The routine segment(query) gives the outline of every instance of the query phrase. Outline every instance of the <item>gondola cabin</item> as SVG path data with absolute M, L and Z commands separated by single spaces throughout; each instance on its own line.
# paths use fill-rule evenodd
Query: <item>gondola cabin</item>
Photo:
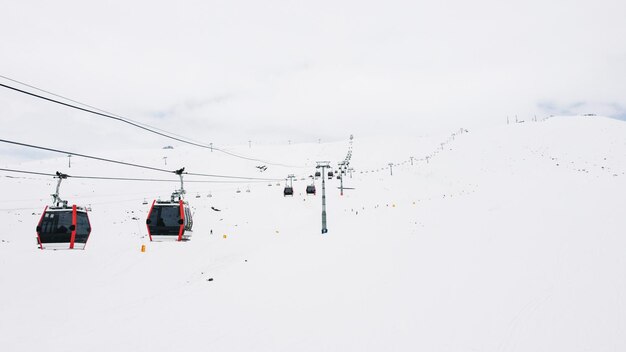
M 309 195 L 316 195 L 316 189 L 315 185 L 308 185 L 306 188 L 306 194 Z
M 293 194 L 294 192 L 292 187 L 288 186 L 287 185 L 284 189 L 284 196 L 293 196 Z
M 146 221 L 150 241 L 158 242 L 173 241 L 186 241 L 190 240 L 193 223 L 191 212 L 188 203 L 182 200 L 176 201 L 155 201 L 154 200 Z
M 330 171 L 328 173 L 328 179 L 332 179 L 334 176 L 334 172 Z
M 91 228 L 86 208 L 73 205 L 70 207 L 46 207 L 36 228 L 38 245 L 40 249 L 85 249 L 86 244 L 90 234 Z
M 315 176 L 316 178 L 321 176 L 321 172 L 320 171 L 316 171 L 315 174 Z

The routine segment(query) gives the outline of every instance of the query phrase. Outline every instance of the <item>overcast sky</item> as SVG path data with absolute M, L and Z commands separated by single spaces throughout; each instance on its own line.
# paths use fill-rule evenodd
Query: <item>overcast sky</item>
M 231 144 L 246 143 L 248 139 L 269 143 L 339 139 L 351 134 L 366 136 L 418 135 L 427 131 L 505 122 L 506 115 L 528 118 L 534 115 L 594 113 L 626 118 L 626 1 L 610 0 L 582 1 L 430 1 L 233 1 L 54 1 L 0 0 L 0 73 L 134 119 L 204 141 Z M 0 88 L 0 137 L 69 148 L 79 144 L 100 147 L 111 144 L 130 147 L 168 144 L 161 140 L 114 123 L 46 103 Z

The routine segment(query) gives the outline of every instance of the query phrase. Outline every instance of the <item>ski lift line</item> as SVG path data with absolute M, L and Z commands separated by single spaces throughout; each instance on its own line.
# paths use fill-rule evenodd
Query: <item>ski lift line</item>
M 180 182 L 179 180 L 173 179 L 160 179 L 138 178 L 117 177 L 95 176 L 67 175 L 68 178 L 83 179 L 102 180 L 125 181 L 167 182 Z M 185 182 L 194 183 L 215 183 L 236 184 L 259 183 L 263 182 L 264 183 L 269 180 L 234 181 L 220 181 L 198 180 L 185 180 Z M 0 168 L 0 171 L 28 174 L 44 176 L 58 177 L 56 174 L 21 170 L 12 169 Z
M 0 142 L 31 148 L 43 150 L 57 153 L 66 154 L 77 156 L 100 161 L 118 164 L 128 166 L 163 172 L 170 173 L 177 173 L 175 171 L 138 164 L 131 163 L 110 159 L 92 156 L 73 152 L 33 145 L 19 142 L 0 139 Z M 274 181 L 280 179 L 260 178 L 228 175 L 206 174 L 193 174 L 197 176 L 235 179 L 266 181 Z M 190 174 L 185 172 L 184 174 Z
M 227 178 L 236 179 L 247 180 L 251 180 L 260 182 L 275 181 L 280 181 L 283 179 L 273 178 L 260 178 L 252 177 L 234 176 L 230 176 Z M 212 174 L 192 173 L 186 172 L 185 175 L 204 177 L 226 177 Z
M 87 155 L 73 152 L 65 151 L 57 149 L 39 146 L 13 141 L 2 139 L 0 139 L 0 142 L 5 143 L 36 149 L 48 151 L 58 153 L 72 155 L 105 162 L 113 163 L 156 171 L 171 173 L 174 173 L 175 171 L 165 169 L 142 165 L 131 163 L 110 159 L 92 156 Z
M 137 122 L 133 120 L 114 114 L 105 111 L 77 101 L 37 88 L 36 89 L 84 106 L 88 106 L 89 109 L 57 100 L 4 84 L 0 83 L 0 87 L 2 87 L 24 94 L 75 109 L 128 124 L 134 127 L 183 143 L 207 149 L 219 151 L 228 155 L 242 159 L 252 161 L 262 162 L 270 165 L 288 167 L 304 168 L 308 166 L 296 166 L 270 162 L 259 159 L 247 157 L 213 146 L 202 143 L 193 142 L 190 138 L 181 136 L 182 138 L 174 137 L 175 134 L 170 132 Z M 0 76 L 4 78 L 27 86 L 33 88 L 33 86 L 22 83 L 4 76 Z
M 152 128 L 159 131 L 190 140 L 196 142 L 200 143 L 200 142 L 177 134 L 172 132 L 165 131 L 157 127 L 134 120 L 127 118 L 125 118 L 118 114 L 110 112 L 106 110 L 72 99 L 32 85 L 26 83 L 0 74 L 0 77 L 5 79 L 22 85 L 45 93 L 56 97 L 61 98 L 74 103 L 79 104 L 98 111 L 117 117 L 148 127 Z
M 144 126 L 124 118 L 119 117 L 106 113 L 99 112 L 94 110 L 85 108 L 71 104 L 30 92 L 17 88 L 0 83 L 0 86 L 9 89 L 25 94 L 41 99 L 51 102 L 82 111 L 104 117 L 128 124 L 135 127 L 154 133 L 167 138 L 175 140 L 180 142 L 205 148 L 209 148 L 211 147 L 197 143 L 188 141 L 175 137 L 166 134 Z
M 261 159 L 258 159 L 247 157 L 230 152 L 224 149 L 213 147 L 213 150 L 215 150 L 228 155 L 236 157 L 241 159 L 258 162 L 274 166 L 288 167 L 295 168 L 308 168 L 311 166 L 304 166 L 292 165 L 277 163 L 268 162 Z

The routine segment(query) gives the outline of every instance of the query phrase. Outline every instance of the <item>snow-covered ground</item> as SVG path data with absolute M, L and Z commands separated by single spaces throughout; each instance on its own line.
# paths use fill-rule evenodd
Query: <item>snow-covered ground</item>
M 195 213 L 192 241 L 183 243 L 149 243 L 144 222 L 149 206 L 142 201 L 168 197 L 177 183 L 85 180 L 64 180 L 60 194 L 71 202 L 91 206 L 90 218 L 93 230 L 85 251 L 41 251 L 36 248 L 35 227 L 54 187 L 52 178 L 1 172 L 0 231 L 0 351 L 582 351 L 626 351 L 626 123 L 601 117 L 560 117 L 543 121 L 509 125 L 445 136 L 423 136 L 411 141 L 354 140 L 352 164 L 356 171 L 344 179 L 346 187 L 354 187 L 340 197 L 336 178 L 327 183 L 329 233 L 321 235 L 321 184 L 315 197 L 303 192 L 308 181 L 295 181 L 296 196 L 285 198 L 276 182 L 229 184 L 186 183 L 187 197 Z M 172 169 L 185 166 L 189 172 L 248 175 L 283 179 L 289 172 L 304 177 L 312 173 L 315 160 L 341 161 L 348 151 L 348 141 L 340 143 L 237 147 L 232 151 L 299 167 L 271 166 L 262 174 L 253 167 L 260 163 L 231 158 L 217 152 L 179 147 L 173 150 L 103 151 L 99 156 Z M 17 169 L 85 175 L 165 178 L 163 174 L 73 157 L 69 170 L 66 157 L 51 155 L 51 159 L 8 165 Z M 392 177 L 386 164 L 394 162 Z

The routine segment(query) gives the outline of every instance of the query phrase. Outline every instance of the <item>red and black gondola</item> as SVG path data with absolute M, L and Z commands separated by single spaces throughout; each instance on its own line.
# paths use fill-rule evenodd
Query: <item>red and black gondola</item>
M 177 202 L 167 201 L 153 201 L 151 208 L 146 221 L 150 241 L 160 242 L 167 241 L 190 241 L 193 222 L 188 203 L 181 199 Z
M 86 208 L 75 205 L 68 206 L 68 202 L 61 199 L 59 195 L 59 190 L 62 179 L 67 179 L 68 175 L 56 172 L 58 180 L 56 190 L 53 196 L 53 205 L 45 207 L 39 222 L 36 228 L 37 238 L 37 242 L 40 249 L 85 249 L 88 240 L 91 232 L 91 226 Z
M 91 231 L 91 227 L 86 209 L 75 205 L 69 207 L 46 207 L 44 211 L 37 227 L 37 238 L 40 249 L 85 249 Z
M 180 176 L 181 188 L 173 192 L 169 201 L 154 200 L 152 204 L 146 222 L 149 237 L 151 241 L 159 242 L 168 241 L 190 241 L 193 224 L 192 214 L 188 203 L 184 199 L 185 191 L 183 185 L 183 178 L 184 168 L 174 172 Z

